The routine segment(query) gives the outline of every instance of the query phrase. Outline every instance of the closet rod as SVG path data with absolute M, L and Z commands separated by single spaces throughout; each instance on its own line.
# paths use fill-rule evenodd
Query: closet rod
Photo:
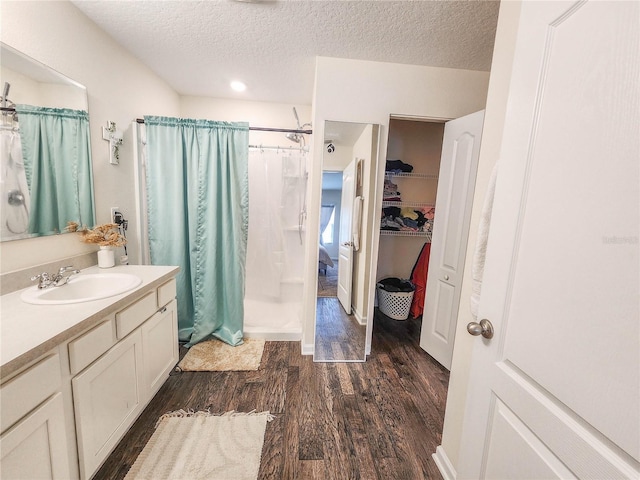
M 290 133 L 307 134 L 311 134 L 314 132 L 310 129 L 285 129 L 281 128 L 263 127 L 254 127 L 250 126 L 248 130 L 257 131 L 264 131 L 275 132 Z M 136 119 L 136 123 L 145 124 L 144 119 Z

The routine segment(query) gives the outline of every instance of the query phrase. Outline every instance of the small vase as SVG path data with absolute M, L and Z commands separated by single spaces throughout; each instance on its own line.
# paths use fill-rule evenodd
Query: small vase
M 115 253 L 112 247 L 108 246 L 100 246 L 100 250 L 98 252 L 98 266 L 101 268 L 112 268 L 115 264 Z

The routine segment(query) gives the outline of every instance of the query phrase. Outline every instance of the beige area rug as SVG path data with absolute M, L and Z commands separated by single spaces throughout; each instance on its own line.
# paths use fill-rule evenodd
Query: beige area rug
M 261 339 L 246 338 L 242 345 L 234 347 L 216 339 L 209 340 L 193 345 L 175 369 L 182 371 L 255 371 L 259 368 L 264 348 L 265 340 Z
M 257 480 L 259 470 L 266 423 L 274 418 L 269 412 L 253 412 L 245 413 L 229 412 L 217 417 L 207 412 L 188 412 L 181 410 L 163 415 L 158 422 L 156 430 L 128 473 L 124 480 L 197 480 L 201 479 L 212 480 Z

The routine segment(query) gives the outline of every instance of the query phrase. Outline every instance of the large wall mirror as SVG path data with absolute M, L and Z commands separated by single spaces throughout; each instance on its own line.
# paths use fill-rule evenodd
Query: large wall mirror
M 0 42 L 1 133 L 1 172 L 0 237 L 2 241 L 21 239 L 65 232 L 68 221 L 93 227 L 95 219 L 87 93 L 85 87 L 5 44 Z
M 373 124 L 326 121 L 324 127 L 323 171 L 320 225 L 317 304 L 315 330 L 314 362 L 331 362 L 366 361 L 365 353 L 370 275 L 371 256 L 370 227 L 376 180 L 379 127 Z

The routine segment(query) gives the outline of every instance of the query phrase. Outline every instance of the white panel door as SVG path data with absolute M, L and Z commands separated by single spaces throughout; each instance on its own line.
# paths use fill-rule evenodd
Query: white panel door
M 355 186 L 355 179 L 356 163 L 353 159 L 343 171 L 339 236 L 338 265 L 338 280 L 337 293 L 338 299 L 347 314 L 351 314 L 352 294 L 353 256 L 352 229 L 352 213 L 355 195 L 356 191 Z
M 72 380 L 73 393 L 81 477 L 86 480 L 91 477 L 125 433 L 144 407 L 145 395 L 145 388 L 142 376 L 142 344 L 140 328 L 119 343 Z
M 433 230 L 420 343 L 419 345 L 447 369 L 451 367 L 457 316 L 469 228 L 484 115 L 484 110 L 448 122 L 445 126 L 436 201 L 436 212 Z
M 70 472 L 68 457 L 68 447 L 65 429 L 64 410 L 63 402 L 61 393 L 57 393 L 11 428 L 2 434 L 0 438 L 0 477 L 4 479 L 70 479 Z
M 458 468 L 458 478 L 576 478 L 609 479 L 640 478 L 640 332 L 639 323 L 640 113 L 639 2 L 523 2 L 519 26 L 479 310 L 480 317 L 494 322 L 495 336 L 490 340 L 478 336 L 473 356 Z
M 175 299 L 143 324 L 141 328 L 144 378 L 145 388 L 149 398 L 155 395 L 167 378 L 168 374 L 172 371 L 178 361 L 177 314 L 177 302 Z

